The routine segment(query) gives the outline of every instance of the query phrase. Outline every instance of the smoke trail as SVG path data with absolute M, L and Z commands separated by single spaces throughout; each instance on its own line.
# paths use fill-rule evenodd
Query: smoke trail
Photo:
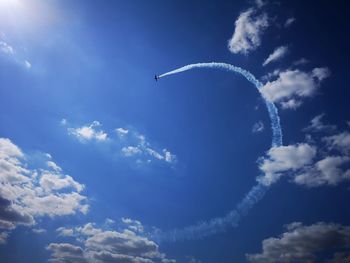
M 259 182 L 254 186 L 251 189 L 241 201 L 236 205 L 235 209 L 231 210 L 226 216 L 212 219 L 208 221 L 199 223 L 179 229 L 174 229 L 166 232 L 158 230 L 151 234 L 153 239 L 159 242 L 163 241 L 168 242 L 189 239 L 195 239 L 225 231 L 229 227 L 236 227 L 241 217 L 245 216 L 248 212 L 264 195 L 270 187 Z M 160 75 L 160 78 L 197 68 L 217 68 L 233 72 L 241 75 L 244 77 L 256 87 L 259 92 L 263 84 L 258 80 L 248 71 L 239 67 L 224 63 L 211 62 L 209 63 L 201 63 L 191 64 Z M 280 120 L 276 106 L 271 102 L 264 99 L 268 112 L 271 123 L 272 135 L 272 147 L 277 147 L 282 145 L 282 132 L 280 124 Z
M 243 76 L 257 88 L 259 92 L 263 85 L 260 81 L 255 78 L 255 76 L 248 71 L 239 67 L 231 65 L 232 64 L 213 62 L 208 63 L 201 63 L 191 64 L 160 75 L 159 78 L 179 73 L 193 69 L 198 68 L 216 68 L 225 70 L 233 72 L 239 74 Z M 280 123 L 280 119 L 278 115 L 278 111 L 276 107 L 273 103 L 268 101 L 264 99 L 269 115 L 271 122 L 271 128 L 273 133 L 272 138 L 272 146 L 282 146 L 282 133 Z

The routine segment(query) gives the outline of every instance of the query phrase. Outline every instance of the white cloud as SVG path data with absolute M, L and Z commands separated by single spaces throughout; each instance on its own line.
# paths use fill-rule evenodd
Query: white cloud
M 47 166 L 51 168 L 55 171 L 57 172 L 61 172 L 62 170 L 62 168 L 58 166 L 55 162 L 51 161 L 47 161 Z M 51 155 L 49 158 L 51 159 Z
M 293 181 L 298 184 L 305 185 L 309 187 L 315 187 L 323 185 L 332 185 L 334 186 L 342 182 L 346 181 L 350 181 L 350 169 L 342 169 L 343 165 L 350 164 L 350 157 L 343 156 L 328 156 L 316 162 L 314 166 L 307 169 L 302 173 L 295 176 Z
M 296 66 L 303 65 L 310 63 L 310 61 L 304 58 L 301 58 L 297 60 L 292 63 L 292 65 Z
M 285 22 L 284 27 L 286 27 L 286 28 L 290 26 L 295 23 L 296 19 L 293 17 L 288 18 Z
M 320 82 L 325 79 L 329 77 L 330 75 L 331 74 L 329 69 L 327 68 L 314 68 L 312 72 L 312 76 L 318 80 Z
M 262 87 L 260 91 L 266 100 L 282 104 L 286 108 L 293 108 L 297 107 L 301 104 L 301 100 L 306 97 L 310 97 L 315 95 L 317 89 L 322 81 L 330 75 L 329 70 L 325 68 L 316 68 L 311 72 L 305 72 L 298 70 L 287 70 L 283 72 L 280 72 L 277 79 L 273 81 L 269 81 Z
M 317 257 L 319 255 L 325 254 L 336 251 L 341 251 L 350 247 L 350 227 L 337 224 L 320 222 L 309 226 L 305 226 L 301 223 L 295 222 L 287 225 L 287 231 L 280 236 L 275 238 L 273 237 L 263 240 L 262 245 L 262 252 L 258 254 L 246 254 L 247 258 L 250 262 L 257 263 L 287 263 L 298 262 L 303 263 L 316 262 L 320 262 Z M 343 258 L 347 255 L 335 253 L 334 258 Z
M 266 6 L 266 2 L 262 0 L 255 0 L 255 3 L 258 8 L 260 8 L 264 6 L 265 4 Z
M 118 128 L 116 129 L 115 129 L 118 135 L 118 136 L 122 137 L 128 134 L 129 132 L 129 130 L 124 128 Z
M 0 245 L 6 244 L 6 243 L 8 236 L 9 233 L 7 232 L 0 232 Z
M 264 172 L 264 176 L 258 178 L 259 181 L 266 185 L 270 185 L 278 180 L 282 175 L 288 171 L 296 171 L 311 163 L 316 155 L 316 148 L 307 144 L 303 143 L 304 144 L 291 145 L 287 146 L 273 147 L 267 152 L 267 157 L 261 159 L 260 162 L 259 168 Z
M 102 230 L 98 228 L 96 228 L 94 223 L 88 223 L 81 227 L 76 227 L 75 230 L 78 234 L 80 234 L 84 236 L 93 236 L 102 232 Z
M 31 64 L 28 60 L 24 60 L 20 59 L 20 58 L 15 50 L 15 48 L 11 45 L 3 40 L 0 40 L 0 52 L 10 57 L 14 62 L 23 66 L 27 69 L 29 69 L 33 66 Z
M 263 66 L 265 66 L 270 63 L 276 61 L 277 61 L 283 58 L 288 52 L 288 47 L 286 46 L 281 46 L 277 48 L 268 56 L 268 58 L 263 62 Z
M 56 232 L 58 232 L 58 235 L 61 236 L 74 236 L 74 230 L 71 228 L 60 227 L 56 229 Z
M 15 52 L 14 53 L 14 48 L 12 46 L 5 42 L 0 40 L 0 51 L 4 53 L 9 55 L 13 55 Z
M 68 133 L 78 138 L 82 142 L 94 140 L 99 141 L 107 141 L 112 144 L 118 147 L 120 151 L 122 156 L 131 158 L 135 157 L 138 164 L 145 164 L 149 163 L 153 160 L 161 161 L 165 162 L 169 164 L 175 164 L 177 160 L 175 155 L 166 149 L 158 149 L 152 146 L 150 142 L 146 140 L 146 136 L 140 133 L 134 129 L 128 129 L 120 127 L 115 129 L 114 131 L 119 138 L 120 139 L 113 138 L 113 133 L 111 136 L 104 131 L 98 128 L 102 125 L 97 121 L 95 121 L 90 124 L 85 125 L 81 127 L 75 128 L 68 128 Z M 62 118 L 61 124 L 66 125 L 68 120 Z M 54 169 L 52 164 L 49 165 Z
M 103 130 L 99 130 L 98 127 L 102 125 L 98 122 L 98 121 L 94 121 L 90 124 L 88 124 L 81 127 L 75 128 L 68 128 L 68 132 L 72 135 L 83 141 L 94 140 L 99 141 L 103 141 L 107 140 L 107 134 Z
M 63 118 L 61 121 L 61 125 L 66 125 L 68 123 L 67 120 L 68 119 Z
M 31 63 L 27 60 L 24 61 L 24 66 L 28 69 L 30 69 L 32 67 Z
M 173 164 L 176 162 L 176 156 L 166 149 L 164 149 L 161 151 L 154 149 L 148 141 L 147 141 L 145 136 L 134 131 L 130 131 L 131 138 L 136 140 L 136 145 L 131 146 L 124 146 L 121 150 L 122 154 L 127 157 L 130 157 L 137 156 L 138 158 L 143 157 L 147 159 L 147 161 L 145 162 L 139 159 L 139 163 L 149 163 L 151 158 L 160 161 L 165 161 L 166 163 Z
M 113 225 L 115 222 L 113 219 L 107 218 L 105 220 L 105 224 L 108 225 Z
M 301 106 L 302 102 L 300 100 L 292 99 L 288 99 L 290 100 L 280 102 L 280 104 L 283 110 L 284 109 L 294 109 L 294 110 Z
M 33 228 L 32 231 L 37 234 L 42 234 L 47 232 L 45 229 L 41 228 Z
M 68 262 L 84 263 L 87 262 L 84 258 L 84 252 L 81 247 L 77 246 L 67 243 L 52 243 L 47 246 L 48 250 L 52 253 L 49 262 L 59 263 Z
M 317 132 L 327 132 L 334 131 L 336 128 L 336 126 L 332 125 L 324 124 L 322 120 L 324 116 L 324 114 L 321 114 L 316 116 L 311 120 L 310 125 L 303 129 L 304 131 Z
M 334 135 L 314 139 L 311 135 L 307 135 L 306 139 L 308 143 L 277 147 L 274 147 L 269 150 L 266 157 L 260 158 L 260 168 L 265 174 L 257 179 L 267 185 L 275 182 L 283 175 L 289 176 L 294 183 L 310 187 L 316 187 L 326 185 L 336 186 L 341 183 L 350 181 L 350 133 L 346 132 L 339 132 Z M 323 115 L 318 115 L 311 121 L 311 125 L 303 130 L 322 131 L 336 131 L 338 127 L 330 125 L 326 125 L 322 123 L 321 119 Z M 315 145 L 318 145 L 317 149 Z
M 233 53 L 238 53 L 247 54 L 251 51 L 256 49 L 261 43 L 261 36 L 263 32 L 268 26 L 268 18 L 265 12 L 260 15 L 256 15 L 256 11 L 252 8 L 241 13 L 235 23 L 235 29 L 232 38 L 229 40 L 228 45 L 229 50 Z
M 129 218 L 122 218 L 122 222 L 126 225 L 127 229 L 128 229 L 136 233 L 142 233 L 144 232 L 144 228 L 140 221 L 131 219 Z
M 343 153 L 349 154 L 350 152 L 350 133 L 346 131 L 335 135 L 324 138 L 330 149 L 336 149 Z
M 252 130 L 253 133 L 259 133 L 263 131 L 264 129 L 264 125 L 262 121 L 259 121 L 253 125 Z
M 74 228 L 74 233 L 76 240 L 80 242 L 81 246 L 77 246 L 69 243 L 50 243 L 47 248 L 51 253 L 50 262 L 86 262 L 91 263 L 124 262 L 136 263 L 169 262 L 174 262 L 176 261 L 167 259 L 165 254 L 161 253 L 157 244 L 153 241 L 141 235 L 143 228 L 142 224 L 138 221 L 130 219 L 124 218 L 123 221 L 127 225 L 127 229 L 123 229 L 119 231 L 105 230 L 95 227 L 95 224 L 89 223 L 83 226 Z M 137 231 L 132 231 L 130 226 L 135 226 Z
M 281 71 L 280 69 L 275 69 L 274 71 L 270 72 L 265 75 L 261 77 L 262 81 L 268 81 L 275 78 L 275 77 L 279 76 L 279 75 Z
M 142 152 L 142 150 L 138 148 L 140 147 L 130 146 L 126 146 L 128 147 L 123 147 L 121 150 L 124 156 L 128 157 L 133 156 L 139 154 L 143 153 Z
M 71 177 L 67 175 L 63 175 L 60 171 L 49 171 L 44 168 L 32 169 L 27 168 L 25 156 L 21 149 L 6 138 L 0 138 L 0 233 L 9 231 L 19 225 L 31 226 L 36 224 L 35 219 L 41 216 L 47 216 L 51 217 L 75 214 L 77 212 L 87 213 L 89 207 L 86 203 L 86 197 L 78 193 L 83 189 L 83 185 L 77 182 Z
M 75 181 L 71 176 L 67 175 L 63 175 L 59 173 L 52 173 L 48 171 L 43 171 L 40 178 L 39 183 L 42 188 L 45 192 L 51 192 L 67 188 L 72 188 L 76 190 L 77 192 L 81 192 L 84 188 L 84 185 L 81 184 Z

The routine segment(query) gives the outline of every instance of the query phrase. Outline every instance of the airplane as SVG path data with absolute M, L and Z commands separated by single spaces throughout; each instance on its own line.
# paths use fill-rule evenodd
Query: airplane
M 154 79 L 157 81 L 160 79 L 159 76 L 155 75 Z

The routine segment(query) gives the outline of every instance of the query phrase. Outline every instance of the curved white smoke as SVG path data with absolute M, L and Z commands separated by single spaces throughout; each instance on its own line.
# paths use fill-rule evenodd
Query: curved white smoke
M 215 218 L 205 222 L 201 222 L 187 227 L 165 231 L 158 230 L 152 233 L 152 237 L 159 242 L 165 242 L 199 238 L 224 231 L 229 227 L 236 227 L 241 217 L 246 215 L 251 208 L 264 196 L 269 187 L 261 183 L 257 183 L 236 206 L 235 209 L 231 210 L 226 216 Z M 248 71 L 239 67 L 225 63 L 211 62 L 209 63 L 201 63 L 191 64 L 160 75 L 159 78 L 179 73 L 197 68 L 217 68 L 233 72 L 241 75 L 254 85 L 259 92 L 263 84 L 258 80 Z M 276 106 L 271 102 L 264 99 L 267 108 L 271 123 L 272 135 L 272 147 L 277 147 L 282 145 L 282 132 L 280 124 L 280 120 Z

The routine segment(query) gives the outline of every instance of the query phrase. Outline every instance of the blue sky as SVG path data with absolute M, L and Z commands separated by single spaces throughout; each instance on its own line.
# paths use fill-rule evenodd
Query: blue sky
M 255 262 L 350 262 L 350 213 L 348 208 L 350 171 L 350 119 L 348 107 L 347 66 L 349 52 L 347 3 L 340 1 L 246 1 L 80 1 L 0 0 L 0 262 Z M 249 71 L 261 86 L 258 90 L 241 75 L 218 67 L 195 68 L 181 73 L 165 76 L 155 83 L 154 77 L 192 63 L 223 62 Z M 277 106 L 283 137 L 283 145 L 272 145 L 271 119 L 266 108 L 265 103 Z

